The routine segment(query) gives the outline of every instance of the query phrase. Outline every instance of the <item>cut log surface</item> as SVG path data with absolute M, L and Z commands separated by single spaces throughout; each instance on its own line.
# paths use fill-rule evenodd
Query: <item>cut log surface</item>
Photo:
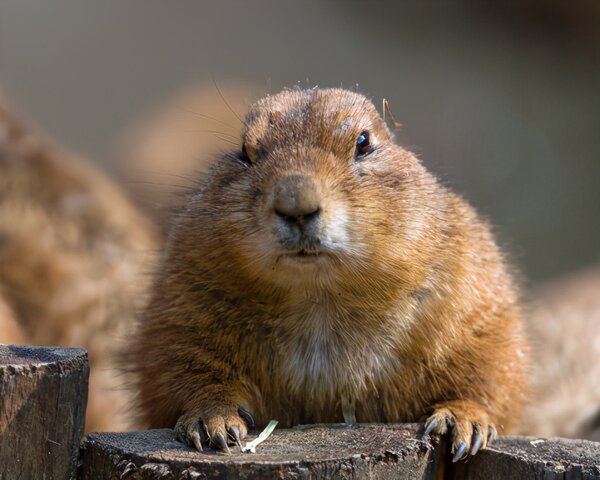
M 583 440 L 576 440 L 560 438 L 540 439 L 533 437 L 501 437 L 490 448 L 479 453 L 469 461 L 455 464 L 452 472 L 455 479 L 488 480 L 522 479 L 541 480 L 557 479 L 566 480 L 600 480 L 600 443 Z
M 132 480 L 155 479 L 255 479 L 330 479 L 424 479 L 435 478 L 441 458 L 439 440 L 426 441 L 417 437 L 417 424 L 362 425 L 353 427 L 334 425 L 316 425 L 277 430 L 263 443 L 257 447 L 257 453 L 242 453 L 233 449 L 231 456 L 209 449 L 200 453 L 178 442 L 173 431 L 168 429 L 131 433 L 96 433 L 88 435 L 83 446 L 83 462 L 80 478 L 85 480 L 100 479 L 125 479 Z M 246 440 L 251 440 L 256 437 L 251 435 Z
M 76 478 L 79 449 L 84 427 L 89 369 L 86 351 L 81 349 L 0 345 L 0 480 L 29 479 L 69 479 Z

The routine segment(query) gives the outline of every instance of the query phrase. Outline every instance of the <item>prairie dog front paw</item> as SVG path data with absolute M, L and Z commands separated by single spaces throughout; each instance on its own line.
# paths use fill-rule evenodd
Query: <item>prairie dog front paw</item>
M 203 451 L 203 444 L 218 448 L 225 452 L 230 453 L 229 444 L 236 445 L 241 448 L 241 441 L 247 434 L 248 428 L 253 426 L 252 417 L 246 412 L 240 409 L 236 411 L 223 412 L 214 414 L 206 413 L 202 415 L 194 411 L 184 414 L 178 419 L 175 430 L 180 440 L 199 451 Z
M 435 405 L 433 414 L 425 421 L 425 434 L 435 433 L 443 435 L 449 433 L 452 444 L 453 462 L 475 455 L 480 449 L 484 449 L 497 437 L 497 431 L 486 410 L 483 406 L 475 402 L 464 400 L 454 400 Z

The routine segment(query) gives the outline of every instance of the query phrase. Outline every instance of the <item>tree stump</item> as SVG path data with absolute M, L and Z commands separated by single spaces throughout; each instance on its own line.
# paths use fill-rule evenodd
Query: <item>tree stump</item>
M 481 451 L 474 457 L 466 462 L 461 462 L 454 465 L 451 473 L 453 479 L 490 480 L 520 479 L 543 480 L 557 479 L 564 480 L 600 480 L 600 443 L 583 440 L 574 440 L 561 438 L 539 439 L 532 437 L 501 437 L 489 449 Z
M 258 446 L 255 454 L 234 451 L 229 455 L 209 449 L 199 453 L 177 441 L 173 430 L 165 429 L 131 433 L 96 433 L 88 435 L 83 444 L 83 463 L 80 475 L 81 480 L 120 479 L 134 480 L 157 479 L 256 479 L 349 479 L 434 479 L 439 466 L 441 449 L 438 439 L 421 439 L 416 433 L 419 426 L 412 424 L 394 424 L 380 425 L 363 424 L 352 427 L 337 425 L 315 425 L 277 430 L 263 443 Z M 255 438 L 251 434 L 247 440 Z
M 27 479 L 76 479 L 79 450 L 84 427 L 89 369 L 86 350 L 61 348 L 0 345 L 0 480 Z

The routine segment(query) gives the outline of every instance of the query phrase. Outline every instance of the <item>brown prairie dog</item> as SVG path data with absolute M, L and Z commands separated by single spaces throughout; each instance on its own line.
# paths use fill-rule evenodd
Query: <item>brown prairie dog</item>
M 344 421 L 343 405 L 355 403 L 355 410 L 346 414 L 360 422 L 412 422 L 427 414 L 428 432 L 451 433 L 455 460 L 477 453 L 498 432 L 510 432 L 519 419 L 524 393 L 526 356 L 517 291 L 487 225 L 463 199 L 441 186 L 411 153 L 398 146 L 372 103 L 360 94 L 338 89 L 287 90 L 259 101 L 249 110 L 239 148 L 219 158 L 183 210 L 171 234 L 149 307 L 142 317 L 139 334 L 130 345 L 141 417 L 146 427 L 174 427 L 188 443 L 200 449 L 204 430 L 213 444 L 227 450 L 227 439 L 238 443 L 247 431 L 248 412 L 260 429 L 273 417 L 284 427 L 300 423 Z
M 0 343 L 9 343 L 82 347 L 88 349 L 91 368 L 86 430 L 122 430 L 127 427 L 126 414 L 127 396 L 113 358 L 122 333 L 131 325 L 137 309 L 143 307 L 153 256 L 158 244 L 153 226 L 139 213 L 116 185 L 90 165 L 61 151 L 31 132 L 0 103 Z
M 0 296 L 0 343 L 13 344 L 27 344 L 27 338 L 15 316 L 15 315 L 8 303 Z

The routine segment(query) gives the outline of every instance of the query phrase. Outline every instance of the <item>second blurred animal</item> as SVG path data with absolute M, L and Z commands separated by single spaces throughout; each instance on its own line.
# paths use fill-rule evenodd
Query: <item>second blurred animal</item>
M 123 333 L 131 324 L 136 312 L 144 303 L 154 254 L 159 245 L 154 227 L 132 204 L 117 185 L 90 165 L 54 147 L 29 130 L 0 103 L 0 342 L 5 343 L 83 347 L 89 351 L 91 371 L 86 430 L 123 430 L 126 426 L 127 394 L 119 388 L 122 381 L 113 362 L 113 357 Z

